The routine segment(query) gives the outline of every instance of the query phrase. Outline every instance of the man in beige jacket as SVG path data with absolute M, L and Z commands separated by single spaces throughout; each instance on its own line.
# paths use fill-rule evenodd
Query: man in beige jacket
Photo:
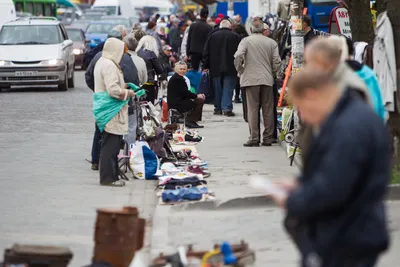
M 95 65 L 94 74 L 95 93 L 108 91 L 107 92 L 109 96 L 123 101 L 130 97 L 134 97 L 134 92 L 130 90 L 125 89 L 125 84 L 122 72 L 120 68 L 119 64 L 124 53 L 124 43 L 116 38 L 109 38 L 105 43 L 103 50 L 102 56 Z M 102 134 L 102 139 L 99 165 L 100 169 L 100 184 L 107 186 L 124 186 L 125 182 L 118 179 L 118 164 L 117 157 L 119 153 L 123 135 L 128 133 L 128 105 L 125 105 L 116 116 L 107 123 Z
M 274 40 L 267 38 L 263 35 L 264 25 L 262 21 L 254 20 L 251 27 L 252 35 L 243 39 L 240 43 L 237 51 L 234 56 L 235 58 L 235 66 L 240 76 L 240 83 L 241 87 L 245 87 L 247 105 L 248 109 L 248 120 L 250 131 L 250 137 L 248 142 L 243 145 L 247 147 L 254 147 L 260 145 L 260 134 L 258 114 L 259 114 L 259 106 L 261 106 L 264 126 L 264 130 L 262 136 L 262 146 L 270 146 L 275 141 L 273 137 L 275 128 L 273 106 L 274 106 L 273 89 L 274 79 L 280 68 L 281 62 L 277 44 Z

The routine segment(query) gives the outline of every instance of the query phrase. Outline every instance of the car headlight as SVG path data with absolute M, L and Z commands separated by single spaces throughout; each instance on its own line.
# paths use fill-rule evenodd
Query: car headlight
M 47 65 L 53 66 L 60 65 L 64 65 L 64 61 L 59 59 L 54 59 L 50 60 L 44 60 L 43 59 L 42 64 Z
M 73 51 L 74 55 L 78 55 L 83 54 L 83 50 L 81 49 L 73 49 Z
M 6 66 L 11 65 L 11 61 L 0 60 L 0 66 Z

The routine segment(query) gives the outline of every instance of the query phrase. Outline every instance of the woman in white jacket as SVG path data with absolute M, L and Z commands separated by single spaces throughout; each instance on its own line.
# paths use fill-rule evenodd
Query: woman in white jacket
M 123 54 L 124 54 L 124 43 L 116 38 L 109 38 L 105 43 L 103 50 L 102 56 L 96 64 L 94 71 L 95 89 L 95 93 L 107 91 L 108 95 L 111 97 L 124 101 L 129 97 L 133 97 L 135 95 L 133 91 L 125 89 L 125 85 L 123 75 L 119 64 Z M 107 123 L 102 134 L 102 139 L 99 165 L 100 175 L 100 184 L 107 186 L 124 186 L 125 182 L 118 179 L 118 161 L 117 157 L 119 153 L 123 135 L 128 133 L 128 105 L 125 105 L 116 116 Z

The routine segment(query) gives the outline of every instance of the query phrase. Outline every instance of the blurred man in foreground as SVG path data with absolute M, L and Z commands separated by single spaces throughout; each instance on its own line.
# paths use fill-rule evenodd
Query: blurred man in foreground
M 337 267 L 371 267 L 376 265 L 379 255 L 388 248 L 388 232 L 384 201 L 388 183 L 391 158 L 389 135 L 382 121 L 355 90 L 342 91 L 335 82 L 330 73 L 316 70 L 312 68 L 306 68 L 290 78 L 290 95 L 294 105 L 298 108 L 303 120 L 320 131 L 314 132 L 312 145 L 302 172 L 296 181 L 288 181 L 276 184 L 284 193 L 272 195 L 274 201 L 288 213 L 284 225 L 302 254 L 302 266 Z

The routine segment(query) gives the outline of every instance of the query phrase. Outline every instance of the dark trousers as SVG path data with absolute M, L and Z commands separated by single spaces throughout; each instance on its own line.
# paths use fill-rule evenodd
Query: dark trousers
M 122 139 L 122 135 L 116 135 L 103 131 L 102 135 L 99 170 L 100 176 L 100 184 L 106 184 L 111 183 L 119 180 L 118 175 L 118 155 L 120 151 Z
M 92 150 L 91 154 L 92 160 L 92 164 L 99 164 L 99 160 L 101 147 L 101 141 L 102 135 L 96 123 L 95 124 L 95 130 L 93 138 Z
M 187 99 L 179 102 L 178 102 L 176 106 L 170 107 L 169 106 L 170 110 L 172 108 L 178 110 L 178 112 L 182 114 L 184 113 L 188 113 L 186 119 L 187 121 L 192 122 L 197 122 L 202 120 L 202 114 L 204 102 L 204 100 L 200 99 L 190 100 L 192 99 Z
M 153 85 L 146 84 L 141 87 L 146 91 L 146 101 L 151 102 L 153 105 L 157 96 L 156 86 L 154 85 Z
M 240 79 L 238 76 L 237 79 L 235 90 L 235 100 L 239 100 L 240 98 L 241 89 L 240 84 Z
M 202 58 L 202 54 L 200 53 L 192 53 L 191 56 L 191 62 L 193 70 L 198 71 L 200 67 L 200 65 Z

